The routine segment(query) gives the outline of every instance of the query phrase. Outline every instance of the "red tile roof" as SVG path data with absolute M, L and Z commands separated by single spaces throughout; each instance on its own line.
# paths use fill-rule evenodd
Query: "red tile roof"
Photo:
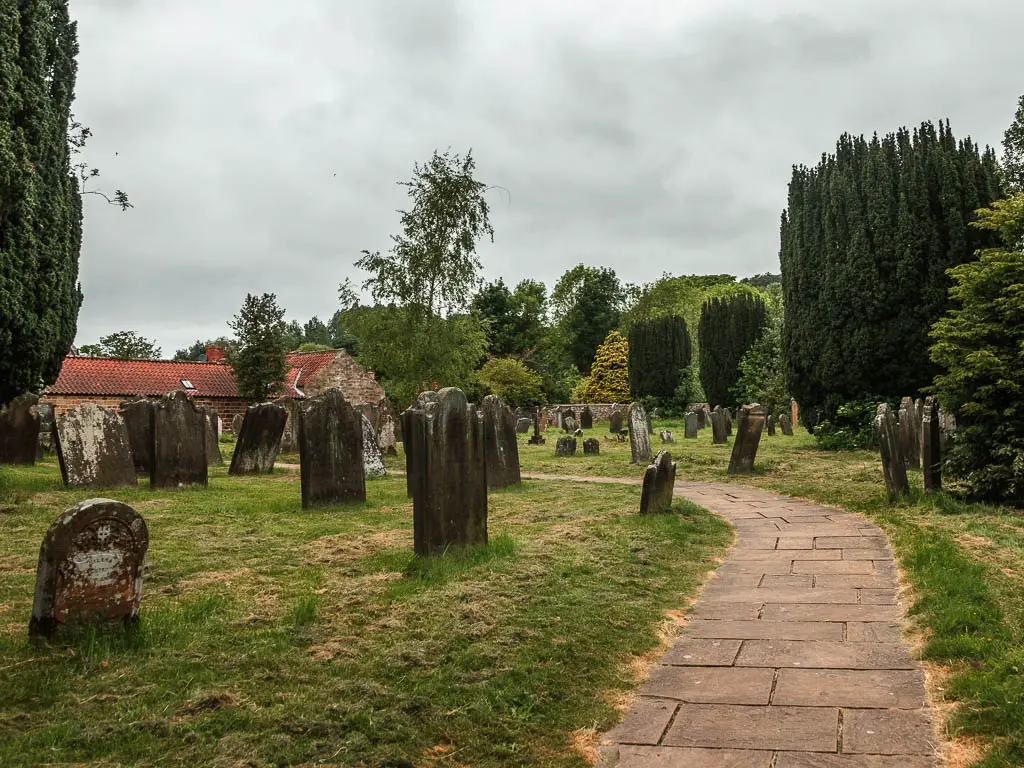
M 236 383 L 231 367 L 223 364 L 197 362 L 130 360 L 78 357 L 66 357 L 57 381 L 45 389 L 45 394 L 96 395 L 139 395 L 155 397 L 173 390 L 187 389 L 183 381 L 193 384 L 190 393 L 202 397 L 239 398 Z
M 286 355 L 285 362 L 291 368 L 285 377 L 284 396 L 301 398 L 305 396 L 301 390 L 304 385 L 323 368 L 337 358 L 339 350 L 312 352 L 294 352 Z

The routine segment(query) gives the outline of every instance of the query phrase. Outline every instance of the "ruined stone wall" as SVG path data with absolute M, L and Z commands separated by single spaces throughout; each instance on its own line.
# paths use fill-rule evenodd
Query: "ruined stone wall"
M 605 421 L 609 420 L 613 410 L 617 408 L 625 412 L 630 403 L 611 404 L 613 403 L 597 404 L 590 403 L 586 404 L 576 403 L 578 404 L 563 404 L 546 406 L 541 409 L 542 417 L 547 419 L 548 423 L 557 423 L 557 411 L 568 408 L 571 408 L 577 415 L 577 419 L 584 408 L 589 406 L 595 421 L 603 420 Z
M 308 398 L 332 388 L 338 388 L 351 405 L 378 405 L 385 397 L 384 391 L 372 373 L 367 371 L 357 364 L 352 357 L 343 352 L 339 352 L 333 361 L 320 370 L 317 374 L 310 379 L 299 383 L 299 387 Z

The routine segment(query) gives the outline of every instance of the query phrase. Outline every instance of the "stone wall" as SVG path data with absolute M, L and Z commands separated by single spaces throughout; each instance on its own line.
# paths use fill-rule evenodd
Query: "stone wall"
M 573 409 L 576 413 L 578 418 L 584 407 L 589 407 L 593 415 L 594 421 L 608 421 L 612 412 L 615 408 L 620 408 L 624 413 L 630 403 L 622 403 L 616 404 L 612 403 L 598 404 L 589 403 L 591 404 L 564 404 L 544 406 L 541 410 L 542 418 L 546 419 L 548 423 L 557 423 L 557 411 L 567 408 Z
M 54 405 L 54 419 L 70 408 L 84 402 L 89 402 L 112 409 L 116 411 L 121 403 L 134 399 L 136 396 L 64 395 L 46 395 L 40 398 L 41 403 Z M 232 419 L 236 413 L 244 414 L 246 406 L 246 401 L 239 398 L 208 398 L 198 397 L 193 400 L 199 405 L 216 409 L 222 421 L 222 427 L 225 432 L 230 432 Z
M 328 389 L 335 388 L 340 389 L 346 400 L 353 405 L 378 405 L 385 397 L 385 393 L 372 372 L 365 370 L 355 362 L 352 357 L 343 352 L 339 352 L 333 361 L 325 366 L 307 381 L 300 381 L 299 387 L 307 397 L 322 393 Z

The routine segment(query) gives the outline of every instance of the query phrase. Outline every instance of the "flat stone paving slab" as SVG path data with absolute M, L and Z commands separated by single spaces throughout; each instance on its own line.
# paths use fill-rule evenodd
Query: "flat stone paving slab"
M 848 513 L 760 490 L 719 483 L 676 483 L 675 492 L 721 515 L 738 527 L 737 543 L 692 609 L 683 635 L 655 666 L 623 722 L 601 738 L 604 765 L 633 768 L 931 768 L 938 765 L 930 716 L 925 706 L 924 675 L 901 638 L 898 576 L 891 551 L 882 532 L 864 519 Z

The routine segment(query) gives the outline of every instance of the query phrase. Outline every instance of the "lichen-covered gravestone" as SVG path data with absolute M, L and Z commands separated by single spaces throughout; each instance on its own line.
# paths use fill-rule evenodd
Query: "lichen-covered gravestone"
M 120 404 L 119 411 L 127 428 L 130 449 L 136 473 L 149 476 L 152 470 L 153 452 L 153 402 L 144 396 Z
M 287 417 L 287 413 L 284 408 L 273 403 L 265 403 L 247 407 L 241 429 L 238 435 L 228 475 L 266 474 L 272 471 L 282 440 L 282 435 Z
M 775 436 L 776 430 L 776 418 L 773 414 L 768 414 L 766 420 L 767 432 L 768 436 Z
M 540 409 L 536 408 L 534 412 L 533 421 L 534 434 L 528 439 L 528 444 L 533 445 L 544 445 L 546 441 L 541 432 L 541 427 L 540 422 L 541 418 L 540 413 Z
M 921 459 L 924 491 L 939 491 L 942 486 L 942 441 L 939 412 L 939 406 L 933 397 L 927 397 L 923 405 L 921 435 Z
M 793 436 L 793 430 L 790 416 L 784 413 L 779 416 L 778 421 L 781 431 L 784 436 Z
M 39 396 L 27 392 L 15 398 L 0 411 L 0 464 L 16 464 L 33 465 L 36 460 L 40 427 L 38 408 Z
M 875 424 L 879 441 L 879 446 L 884 478 L 888 496 L 892 500 L 909 493 L 909 486 L 906 468 L 906 460 L 902 453 L 903 448 L 898 425 L 890 407 L 887 403 L 883 403 L 878 406 Z
M 573 436 L 560 436 L 557 440 L 555 450 L 555 455 L 560 457 L 575 456 L 577 449 L 577 439 Z
M 148 546 L 148 532 L 144 520 L 127 504 L 108 499 L 92 499 L 81 502 L 63 513 L 50 527 L 43 540 L 38 561 L 34 601 L 29 633 L 31 637 L 51 638 L 69 625 L 100 620 L 130 623 L 138 619 L 143 577 L 143 562 Z
M 521 484 L 520 464 L 513 411 L 494 395 L 488 395 L 483 399 L 482 404 L 487 484 L 489 488 L 502 488 Z
M 298 450 L 298 439 L 297 435 L 298 425 L 298 412 L 300 405 L 298 400 L 294 398 L 284 397 L 275 399 L 272 403 L 285 409 L 286 419 L 278 449 L 279 453 L 290 453 Z
M 584 455 L 600 455 L 600 441 L 596 438 L 592 437 L 590 438 L 586 438 L 583 442 L 583 451 Z
M 64 412 L 56 421 L 54 431 L 58 456 L 63 481 L 67 486 L 100 488 L 137 487 L 137 479 L 130 448 L 128 434 L 124 421 L 118 412 L 86 401 Z
M 660 438 L 663 443 L 674 443 L 674 436 L 672 430 L 660 430 Z
M 699 415 L 691 410 L 684 415 L 684 439 L 697 439 L 699 431 Z
M 727 440 L 726 426 L 724 413 L 719 409 L 711 413 L 710 421 L 712 429 L 713 440 L 713 444 L 725 444 Z
M 580 427 L 585 430 L 589 430 L 593 428 L 593 413 L 589 406 L 585 406 L 580 415 Z
M 368 418 L 363 414 L 362 419 L 363 447 L 363 469 L 364 477 L 385 477 L 387 473 L 382 456 L 382 452 L 372 425 Z
M 640 513 L 659 513 L 671 511 L 676 470 L 676 464 L 672 461 L 669 453 L 663 450 L 659 452 L 645 472 L 643 482 L 640 509 Z
M 206 407 L 206 443 L 207 459 L 208 465 L 223 465 L 223 458 L 220 452 L 219 442 L 220 430 L 220 420 L 219 413 L 214 408 Z
M 415 554 L 422 556 L 440 555 L 449 550 L 483 545 L 487 544 L 487 496 L 483 422 L 475 408 L 471 407 L 462 391 L 456 388 L 445 388 L 436 393 L 436 399 L 417 408 L 418 403 L 404 412 L 402 417 L 408 479 L 413 501 Z
M 613 434 L 619 434 L 623 430 L 624 416 L 623 412 L 620 410 L 613 410 L 610 416 L 609 423 L 609 432 Z
M 725 418 L 726 432 L 726 436 L 732 436 L 733 432 L 733 418 L 731 410 L 727 408 L 723 409 L 723 414 Z
M 52 453 L 55 449 L 53 441 L 53 428 L 55 420 L 55 408 L 52 404 L 40 403 L 36 406 L 39 425 L 39 430 L 37 444 L 37 460 L 41 460 L 46 453 Z
M 350 405 L 338 389 L 329 389 L 324 392 L 303 402 L 297 412 L 296 435 L 300 456 L 300 472 L 302 507 L 307 508 L 365 501 L 366 495 L 363 461 L 363 424 L 365 417 Z
M 564 415 L 562 421 L 564 431 L 568 433 L 574 433 L 577 428 L 577 423 L 575 417 L 570 415 Z
M 757 404 L 744 405 L 740 410 L 736 428 L 736 435 L 728 469 L 729 474 L 749 474 L 753 472 L 755 459 L 763 429 L 766 421 L 764 408 Z
M 652 453 L 650 441 L 649 424 L 646 412 L 642 405 L 638 402 L 634 402 L 628 408 L 628 425 L 631 454 L 631 463 L 637 464 L 650 461 Z
M 197 404 L 182 390 L 166 393 L 154 406 L 153 423 L 153 460 L 150 478 L 152 488 L 167 488 L 208 485 L 207 444 L 207 421 L 205 409 Z

